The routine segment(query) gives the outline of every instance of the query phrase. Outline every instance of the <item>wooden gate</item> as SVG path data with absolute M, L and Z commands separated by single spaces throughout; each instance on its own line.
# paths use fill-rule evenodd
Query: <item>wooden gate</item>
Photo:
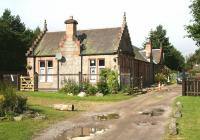
M 200 80 L 196 79 L 185 79 L 187 80 L 183 80 L 182 83 L 182 95 L 185 96 L 200 96 Z
M 20 76 L 20 90 L 23 91 L 34 91 L 34 78 L 33 77 L 25 76 Z

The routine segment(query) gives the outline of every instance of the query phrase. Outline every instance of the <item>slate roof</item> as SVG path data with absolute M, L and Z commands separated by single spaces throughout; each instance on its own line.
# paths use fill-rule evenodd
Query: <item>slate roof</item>
M 97 29 L 85 30 L 79 30 L 77 33 L 77 35 L 86 34 L 86 39 L 84 39 L 83 43 L 85 47 L 85 48 L 82 53 L 83 55 L 94 54 L 105 54 L 112 53 L 116 52 L 119 45 L 119 36 L 121 32 L 121 27 L 118 27 L 114 28 Z M 47 32 L 42 39 L 35 49 L 34 54 L 37 56 L 50 56 L 55 55 L 58 51 L 59 53 L 59 44 L 62 40 L 65 34 L 65 31 L 60 31 L 62 32 Z
M 161 57 L 161 49 L 152 49 L 153 62 L 156 64 L 160 63 Z M 146 56 L 146 52 L 143 48 L 143 50 L 139 50 L 139 53 L 149 62 L 147 57 Z
M 146 62 L 148 62 L 148 60 L 139 52 L 141 49 L 135 46 L 133 46 L 133 50 L 135 55 L 135 59 Z

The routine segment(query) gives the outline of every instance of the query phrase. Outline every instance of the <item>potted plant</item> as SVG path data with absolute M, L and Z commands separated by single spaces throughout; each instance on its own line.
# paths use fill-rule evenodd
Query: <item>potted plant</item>
M 32 68 L 32 66 L 31 65 L 27 65 L 26 68 L 27 70 L 31 70 Z
M 155 76 L 155 80 L 158 84 L 158 88 L 161 89 L 161 84 L 165 82 L 167 80 L 166 76 L 162 73 L 157 73 Z

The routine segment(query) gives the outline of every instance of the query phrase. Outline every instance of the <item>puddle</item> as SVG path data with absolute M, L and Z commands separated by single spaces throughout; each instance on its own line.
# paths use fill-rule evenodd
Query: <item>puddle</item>
M 140 114 L 144 115 L 155 116 L 161 116 L 164 112 L 165 110 L 161 108 L 157 108 L 147 111 L 145 111 Z
M 112 114 L 108 114 L 98 115 L 97 114 L 96 119 L 102 121 L 114 119 L 119 119 L 120 118 L 119 114 L 115 113 L 110 113 Z
M 136 125 L 143 126 L 156 125 L 158 124 L 155 122 L 142 121 L 135 124 L 138 124 Z
M 94 136 L 102 134 L 106 131 L 105 127 L 75 127 L 77 128 L 70 129 L 66 131 L 61 135 L 56 138 L 56 140 L 88 140 L 92 138 L 94 138 Z

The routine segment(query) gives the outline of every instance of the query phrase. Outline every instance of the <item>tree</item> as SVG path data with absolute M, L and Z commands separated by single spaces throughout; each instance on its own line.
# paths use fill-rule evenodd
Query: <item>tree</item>
M 36 33 L 38 33 L 38 30 L 34 35 L 34 31 L 31 30 L 26 28 L 24 23 L 22 23 L 20 18 L 17 14 L 17 16 L 12 16 L 10 11 L 6 9 L 3 14 L 0 18 L 0 71 L 21 71 L 25 70 L 26 62 L 26 58 L 25 54 L 28 49 L 31 45 L 33 40 L 36 36 Z
M 186 29 L 188 33 L 188 37 L 191 38 L 195 41 L 196 41 L 197 46 L 200 46 L 200 0 L 193 0 L 191 5 L 188 7 L 191 9 L 191 13 L 193 17 L 192 23 L 190 25 L 186 26 Z
M 195 53 L 189 56 L 188 57 L 186 61 L 186 67 L 189 71 L 189 69 L 193 69 L 191 68 L 196 64 L 200 64 L 200 48 L 196 50 Z
M 183 69 L 184 65 L 184 58 L 181 53 L 181 52 L 176 49 L 169 41 L 169 38 L 167 37 L 166 36 L 167 31 L 165 29 L 164 30 L 162 25 L 158 25 L 155 30 L 151 30 L 150 33 L 149 37 L 152 43 L 152 47 L 153 49 L 157 49 L 161 47 L 163 48 L 164 56 L 164 64 L 170 68 L 170 69 L 175 70 L 179 70 L 179 71 Z

